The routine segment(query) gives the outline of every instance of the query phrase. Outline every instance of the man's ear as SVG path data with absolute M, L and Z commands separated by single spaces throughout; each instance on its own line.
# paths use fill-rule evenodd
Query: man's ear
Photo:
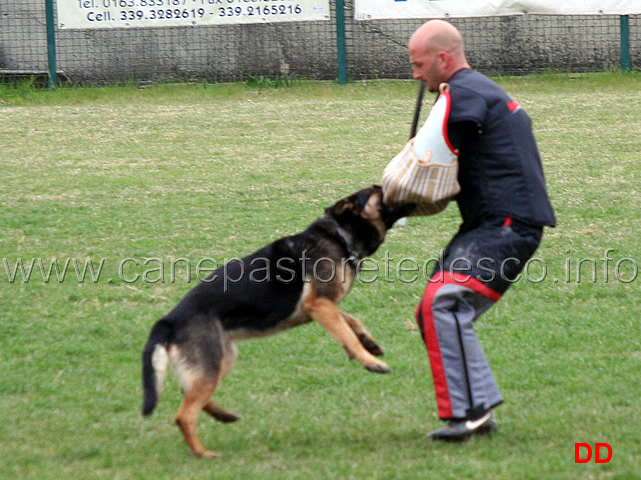
M 446 51 L 442 51 L 438 53 L 438 57 L 441 65 L 446 68 L 448 68 L 452 65 L 453 61 L 453 57 L 452 54 Z

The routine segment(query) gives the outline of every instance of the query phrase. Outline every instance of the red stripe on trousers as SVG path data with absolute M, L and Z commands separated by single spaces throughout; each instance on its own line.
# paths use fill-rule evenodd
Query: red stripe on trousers
M 432 312 L 433 300 L 439 289 L 446 285 L 451 284 L 461 285 L 495 302 L 501 298 L 501 294 L 475 278 L 455 272 L 443 271 L 435 274 L 427 285 L 423 298 L 416 311 L 417 315 L 417 321 L 421 321 L 418 315 L 419 309 L 422 315 L 422 329 L 431 367 L 436 396 L 439 417 L 443 419 L 453 418 L 453 413 L 446 376 Z M 442 275 L 441 279 L 435 280 L 437 275 Z

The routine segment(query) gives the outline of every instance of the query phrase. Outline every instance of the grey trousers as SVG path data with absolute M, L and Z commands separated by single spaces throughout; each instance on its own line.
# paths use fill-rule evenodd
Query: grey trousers
M 542 227 L 529 226 L 515 221 L 508 217 L 486 222 L 478 228 L 460 231 L 445 250 L 443 265 L 438 266 L 426 288 L 424 296 L 416 311 L 416 316 L 428 353 L 436 396 L 439 417 L 445 420 L 452 419 L 477 418 L 485 411 L 500 404 L 503 400 L 473 326 L 478 317 L 500 299 L 538 247 L 542 234 Z
M 431 366 L 439 417 L 442 419 L 471 418 L 477 417 L 476 413 L 494 407 L 503 401 L 482 348 L 473 328 L 473 322 L 502 296 L 474 278 L 463 276 L 457 280 L 457 275 L 442 271 L 443 282 L 434 281 L 428 285 L 424 299 L 417 309 L 417 318 L 426 346 Z

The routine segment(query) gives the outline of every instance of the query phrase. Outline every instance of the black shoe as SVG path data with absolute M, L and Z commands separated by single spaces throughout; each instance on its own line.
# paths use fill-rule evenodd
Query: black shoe
M 465 441 L 473 435 L 484 434 L 489 434 L 497 431 L 498 429 L 496 422 L 492 413 L 489 411 L 476 420 L 465 419 L 467 420 L 452 420 L 445 426 L 439 429 L 429 433 L 429 437 L 434 440 L 458 442 Z

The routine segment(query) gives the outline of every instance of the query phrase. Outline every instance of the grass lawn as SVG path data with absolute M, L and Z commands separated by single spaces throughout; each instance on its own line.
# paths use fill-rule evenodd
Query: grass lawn
M 300 231 L 339 198 L 379 181 L 383 168 L 407 140 L 417 84 L 399 81 L 363 82 L 340 86 L 329 83 L 297 82 L 288 88 L 260 88 L 243 85 L 159 85 L 143 89 L 113 87 L 46 91 L 0 86 L 0 407 L 0 477 L 10 479 L 408 479 L 641 479 L 641 352 L 640 229 L 641 75 L 608 74 L 531 76 L 498 80 L 532 117 L 559 226 L 548 231 L 526 275 L 475 326 L 506 401 L 497 411 L 499 434 L 457 445 L 430 442 L 424 435 L 439 425 L 427 356 L 412 314 L 426 283 L 421 272 L 400 271 L 435 260 L 461 221 L 455 205 L 435 217 L 411 218 L 407 227 L 394 228 L 374 258 L 381 271 L 366 273 L 341 306 L 362 319 L 383 347 L 392 372 L 386 376 L 369 373 L 348 357 L 318 325 L 310 324 L 270 338 L 242 343 L 236 368 L 216 392 L 217 402 L 243 418 L 226 426 L 202 415 L 198 432 L 204 446 L 225 453 L 219 460 L 199 460 L 191 455 L 173 421 L 181 395 L 171 375 L 156 413 L 146 420 L 141 417 L 140 355 L 151 325 L 169 310 L 213 265 L 247 254 L 274 239 Z M 576 442 L 610 444 L 613 455 L 609 463 L 574 463 Z

